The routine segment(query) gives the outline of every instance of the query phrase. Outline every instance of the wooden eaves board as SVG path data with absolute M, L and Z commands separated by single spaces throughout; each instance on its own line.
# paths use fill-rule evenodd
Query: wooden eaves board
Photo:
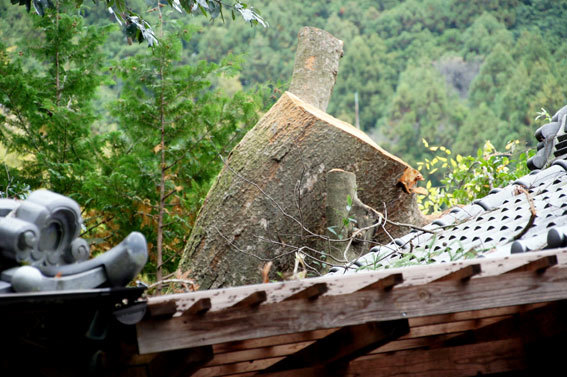
M 149 298 L 148 305 L 149 316 L 137 325 L 138 350 L 146 362 L 159 355 L 186 350 L 183 357 L 199 352 L 205 356 L 180 375 L 210 376 L 231 375 L 251 375 L 261 372 L 271 375 L 367 375 L 394 376 L 398 375 L 435 376 L 441 375 L 460 376 L 527 370 L 532 359 L 526 353 L 526 347 L 561 334 L 567 329 L 560 319 L 567 312 L 561 300 L 567 300 L 567 249 L 558 249 L 494 259 L 488 258 L 434 265 L 409 267 L 388 270 L 239 287 Z

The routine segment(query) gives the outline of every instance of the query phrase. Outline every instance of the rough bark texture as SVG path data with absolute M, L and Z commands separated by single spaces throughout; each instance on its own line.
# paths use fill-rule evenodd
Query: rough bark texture
M 333 258 L 329 261 L 345 259 L 351 261 L 369 250 L 372 246 L 371 242 L 378 227 L 362 230 L 371 226 L 381 219 L 377 211 L 364 204 L 358 197 L 356 174 L 339 169 L 331 169 L 326 176 L 326 206 L 325 217 L 328 236 L 332 238 L 346 240 L 350 237 L 354 238 L 352 242 L 326 244 L 330 254 Z M 334 231 L 329 231 L 330 227 Z M 322 247 L 325 242 L 321 242 Z
M 312 27 L 303 27 L 298 34 L 298 45 L 295 60 L 293 73 L 289 91 L 308 103 L 309 103 L 325 112 L 329 102 L 336 79 L 339 66 L 339 60 L 343 53 L 343 42 L 327 32 L 323 30 Z
M 325 235 L 326 172 L 335 168 L 353 172 L 358 179 L 359 198 L 366 204 L 381 211 L 385 204 L 390 219 L 408 223 L 421 224 L 423 219 L 412 194 L 407 193 L 397 184 L 405 169 L 411 169 L 407 164 L 382 149 L 360 130 L 327 114 L 287 91 L 232 151 L 224 167 L 208 194 L 183 253 L 181 268 L 190 272 L 203 289 L 261 282 L 259 268 L 266 262 L 257 258 L 275 259 L 272 271 L 289 271 L 293 265 L 293 246 L 317 246 L 317 242 L 298 223 L 302 224 L 314 233 Z M 405 233 L 408 229 L 390 229 L 395 234 Z

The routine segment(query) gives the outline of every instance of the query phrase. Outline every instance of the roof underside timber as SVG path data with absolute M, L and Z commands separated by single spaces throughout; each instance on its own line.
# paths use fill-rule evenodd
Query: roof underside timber
M 463 376 L 539 370 L 554 364 L 547 361 L 558 350 L 556 343 L 567 334 L 567 323 L 561 320 L 567 312 L 567 257 L 567 248 L 508 256 L 352 274 L 327 276 L 319 278 L 205 291 L 150 298 L 148 302 L 148 317 L 137 325 L 137 336 L 140 355 L 132 359 L 132 365 L 166 359 L 170 365 L 178 365 L 178 375 L 209 376 L 235 375 L 244 376 L 256 374 L 306 376 L 316 375 L 367 376 Z

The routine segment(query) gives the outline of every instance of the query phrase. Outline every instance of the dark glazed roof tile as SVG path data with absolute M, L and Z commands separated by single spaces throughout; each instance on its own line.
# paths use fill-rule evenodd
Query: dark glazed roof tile
M 397 266 L 401 263 L 440 263 L 466 257 L 498 257 L 548 248 L 567 247 L 567 162 L 562 158 L 567 158 L 567 105 L 554 115 L 552 122 L 538 129 L 536 136 L 540 142 L 536 155 L 530 162 L 531 173 L 502 188 L 493 190 L 486 196 L 466 206 L 453 208 L 448 213 L 423 228 L 433 233 L 414 230 L 388 244 L 374 247 L 370 252 L 344 268 L 336 268 L 331 272 L 350 273 L 367 268 L 371 269 L 382 268 L 389 265 Z M 530 202 L 534 205 L 535 216 L 532 212 Z M 408 262 L 410 251 L 413 259 Z

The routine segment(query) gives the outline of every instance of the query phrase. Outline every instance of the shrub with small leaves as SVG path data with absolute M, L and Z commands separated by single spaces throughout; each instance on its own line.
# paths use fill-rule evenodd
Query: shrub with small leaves
M 483 147 L 478 149 L 476 156 L 453 155 L 451 150 L 442 146 L 430 146 L 424 138 L 423 143 L 428 150 L 437 154 L 431 159 L 427 159 L 417 164 L 418 168 L 428 179 L 426 186 L 428 196 L 418 196 L 418 202 L 421 210 L 426 214 L 433 214 L 458 205 L 468 204 L 474 200 L 486 196 L 492 189 L 504 186 L 524 175 L 529 173 L 526 162 L 529 157 L 533 156 L 533 151 L 518 151 L 519 141 L 515 140 L 508 143 L 505 148 L 506 152 L 502 153 L 497 151 L 490 141 L 486 141 Z M 440 185 L 433 185 L 437 179 Z M 438 178 L 442 173 L 442 178 Z

